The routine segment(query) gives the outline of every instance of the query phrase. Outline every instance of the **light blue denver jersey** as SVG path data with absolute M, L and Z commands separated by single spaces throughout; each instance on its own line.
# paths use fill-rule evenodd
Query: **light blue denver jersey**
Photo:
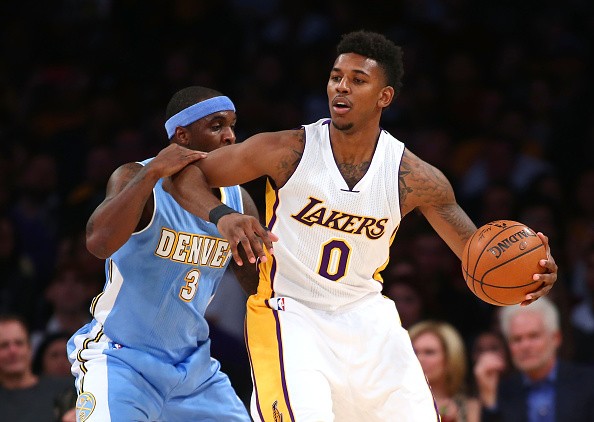
M 174 363 L 182 361 L 204 342 L 208 340 L 209 330 L 204 315 L 206 309 L 231 258 L 229 242 L 222 238 L 215 225 L 199 218 L 183 209 L 163 187 L 161 178 L 153 189 L 155 209 L 153 219 L 145 229 L 132 235 L 129 240 L 106 261 L 106 284 L 103 292 L 92 301 L 91 310 L 95 321 L 103 325 L 103 333 L 117 344 L 149 353 L 167 362 Z M 238 186 L 221 188 L 222 202 L 243 213 L 241 191 Z M 145 166 L 151 159 L 141 162 Z M 205 353 L 210 353 L 207 346 Z

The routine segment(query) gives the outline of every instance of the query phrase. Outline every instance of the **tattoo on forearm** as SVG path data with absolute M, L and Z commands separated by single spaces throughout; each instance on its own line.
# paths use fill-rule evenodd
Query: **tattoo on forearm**
M 436 211 L 443 219 L 449 223 L 459 236 L 461 240 L 466 241 L 475 232 L 476 228 L 474 224 L 462 209 L 456 204 L 449 204 L 444 206 L 435 207 Z

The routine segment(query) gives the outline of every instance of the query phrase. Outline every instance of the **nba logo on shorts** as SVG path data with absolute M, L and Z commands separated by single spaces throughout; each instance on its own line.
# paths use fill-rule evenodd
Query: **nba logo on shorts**
M 277 310 L 280 310 L 285 311 L 285 298 L 283 297 L 277 299 Z
M 272 298 L 267 300 L 267 305 L 271 308 L 278 311 L 285 311 L 285 298 L 283 297 L 279 297 L 277 298 Z

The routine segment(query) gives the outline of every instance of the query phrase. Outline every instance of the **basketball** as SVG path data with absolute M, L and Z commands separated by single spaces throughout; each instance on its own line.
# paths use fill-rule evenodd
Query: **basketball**
M 519 222 L 508 220 L 499 220 L 488 223 L 481 227 L 470 237 L 465 246 L 462 257 L 462 273 L 468 287 L 475 295 L 484 301 L 493 305 L 504 306 L 518 304 L 524 300 L 526 294 L 537 290 L 542 282 L 532 280 L 533 274 L 546 272 L 544 268 L 539 265 L 539 261 L 546 258 L 546 252 L 543 243 L 533 230 Z

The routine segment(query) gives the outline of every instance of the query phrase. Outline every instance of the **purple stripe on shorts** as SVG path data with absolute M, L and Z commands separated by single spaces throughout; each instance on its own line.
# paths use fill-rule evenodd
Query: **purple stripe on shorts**
M 276 324 L 276 330 L 279 353 L 280 371 L 283 389 L 283 393 L 291 421 L 295 420 L 290 403 L 289 397 L 287 389 L 285 373 L 284 369 L 283 348 L 280 326 L 279 315 L 278 311 L 272 310 L 273 314 L 275 318 Z

